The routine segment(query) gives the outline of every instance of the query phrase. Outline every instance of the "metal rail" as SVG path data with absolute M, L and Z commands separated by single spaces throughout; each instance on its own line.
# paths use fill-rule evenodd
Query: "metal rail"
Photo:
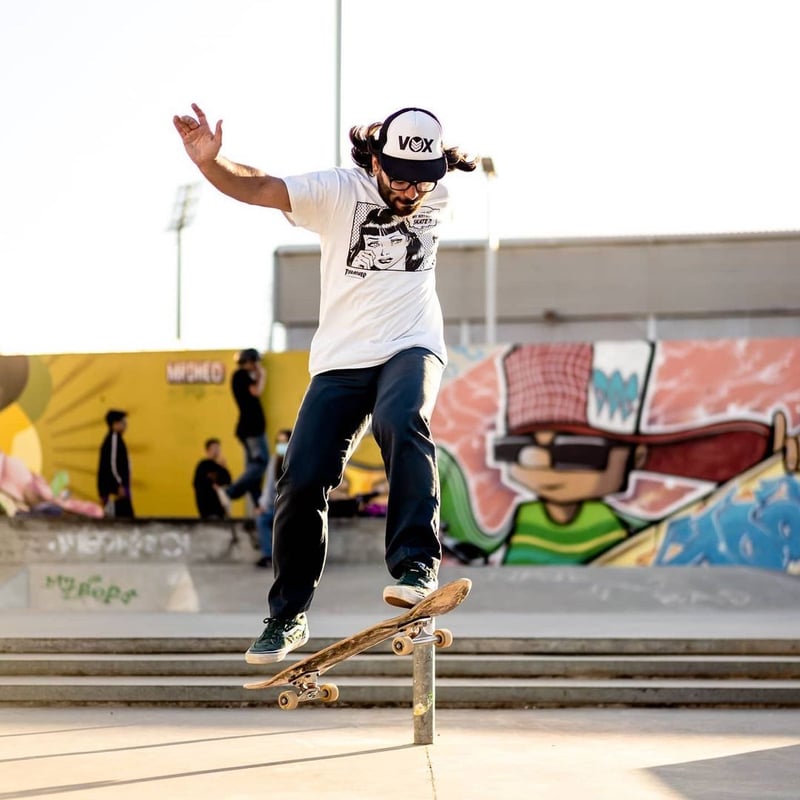
M 415 646 L 413 652 L 413 668 L 412 672 L 413 688 L 413 713 L 414 745 L 429 745 L 433 743 L 435 734 L 435 648 L 432 635 L 435 627 L 435 619 L 431 619 L 424 632 L 431 636 L 430 640 Z

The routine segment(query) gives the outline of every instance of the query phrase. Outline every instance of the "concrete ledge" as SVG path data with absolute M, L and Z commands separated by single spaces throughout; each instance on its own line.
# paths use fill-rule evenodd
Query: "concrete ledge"
M 178 518 L 122 520 L 106 520 L 18 515 L 12 518 L 0 517 L 0 565 L 66 562 L 167 563 L 249 562 L 257 552 L 256 533 L 247 530 L 243 519 L 212 521 Z M 329 562 L 366 563 L 383 561 L 385 524 L 382 518 L 355 517 L 351 518 L 334 518 L 329 521 Z
M 51 611 L 196 612 L 220 607 L 233 610 L 263 605 L 264 590 L 252 592 L 252 566 L 260 555 L 255 532 L 247 529 L 244 520 L 212 521 L 181 519 L 103 520 L 18 516 L 13 518 L 0 518 L 0 609 L 29 609 Z M 384 562 L 384 520 L 373 518 L 339 518 L 330 520 L 328 563 L 353 565 Z M 272 572 L 260 570 L 257 578 L 266 587 Z

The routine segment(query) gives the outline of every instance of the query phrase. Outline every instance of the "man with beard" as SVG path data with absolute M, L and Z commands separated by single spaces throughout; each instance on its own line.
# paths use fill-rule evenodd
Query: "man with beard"
M 446 360 L 442 313 L 436 292 L 434 271 L 440 216 L 449 198 L 440 181 L 451 170 L 473 171 L 478 163 L 454 147 L 444 147 L 440 122 L 430 111 L 405 107 L 379 122 L 350 129 L 351 155 L 356 166 L 281 178 L 221 157 L 222 122 L 211 128 L 203 111 L 193 104 L 194 115 L 176 116 L 172 120 L 192 161 L 215 188 L 239 201 L 281 210 L 290 223 L 315 232 L 321 238 L 321 292 L 319 325 L 311 346 L 309 369 L 312 378 L 299 410 L 285 457 L 276 503 L 273 532 L 274 582 L 269 593 L 269 613 L 264 631 L 246 653 L 248 663 L 277 662 L 309 639 L 306 615 L 322 573 L 326 555 L 328 495 L 341 481 L 347 459 L 370 423 L 384 460 L 389 486 L 386 531 L 386 565 L 394 581 L 382 594 L 388 604 L 410 608 L 436 588 L 442 549 L 438 538 L 439 484 L 430 420 Z M 423 255 L 414 270 L 369 269 L 366 265 L 347 262 L 374 210 L 385 209 L 419 237 Z

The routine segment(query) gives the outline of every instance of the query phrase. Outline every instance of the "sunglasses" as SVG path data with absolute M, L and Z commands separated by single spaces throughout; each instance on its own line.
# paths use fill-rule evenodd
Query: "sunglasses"
M 556 470 L 605 470 L 608 464 L 609 453 L 613 444 L 607 440 L 599 437 L 564 435 L 556 435 L 549 444 L 541 444 L 531 435 L 498 437 L 494 442 L 494 458 L 496 462 L 516 463 L 522 467 L 530 466 L 530 450 L 534 448 L 538 451 L 547 451 L 550 459 L 550 468 Z

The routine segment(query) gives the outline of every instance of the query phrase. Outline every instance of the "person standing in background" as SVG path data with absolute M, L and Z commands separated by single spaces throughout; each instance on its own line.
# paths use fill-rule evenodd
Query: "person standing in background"
M 221 441 L 216 438 L 208 438 L 204 444 L 205 456 L 196 466 L 193 481 L 196 505 L 201 519 L 223 519 L 226 515 L 226 510 L 219 496 L 219 491 L 231 483 L 231 476 L 221 452 Z
M 130 464 L 126 445 L 123 438 L 123 434 L 127 428 L 127 412 L 116 409 L 112 409 L 107 412 L 105 420 L 109 430 L 101 445 L 98 466 L 97 481 L 98 493 L 107 516 L 118 518 L 135 518 L 131 496 L 131 477 Z
M 266 383 L 266 375 L 259 352 L 253 348 L 246 348 L 237 354 L 237 368 L 231 377 L 231 389 L 239 411 L 239 415 L 235 432 L 237 439 L 242 443 L 245 454 L 245 468 L 243 473 L 231 484 L 219 492 L 223 505 L 227 497 L 229 507 L 230 501 L 249 494 L 254 506 L 258 505 L 263 477 L 269 463 L 269 453 L 266 438 L 266 421 L 260 398 Z
M 283 472 L 284 456 L 286 452 L 291 434 L 291 429 L 284 428 L 279 430 L 276 436 L 275 449 L 275 454 L 269 463 L 263 490 L 258 502 L 256 521 L 259 543 L 262 555 L 256 563 L 257 567 L 269 567 L 272 563 L 272 527 L 277 489 L 277 483 Z

